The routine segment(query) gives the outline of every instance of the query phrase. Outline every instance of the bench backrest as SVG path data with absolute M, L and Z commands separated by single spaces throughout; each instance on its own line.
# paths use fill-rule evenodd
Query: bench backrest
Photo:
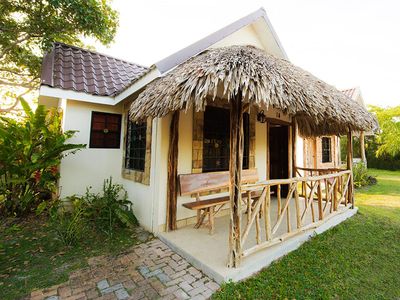
M 225 171 L 221 172 L 200 173 L 196 174 L 187 174 L 179 175 L 180 193 L 182 195 L 189 195 L 209 191 L 216 190 L 228 187 L 230 183 L 229 175 L 229 171 Z M 242 183 L 254 183 L 258 181 L 258 176 L 257 169 L 246 169 L 242 171 Z

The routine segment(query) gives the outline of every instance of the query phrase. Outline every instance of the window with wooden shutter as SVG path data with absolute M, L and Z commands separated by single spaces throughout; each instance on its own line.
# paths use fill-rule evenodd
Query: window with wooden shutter
M 103 148 L 116 149 L 120 148 L 121 128 L 121 120 L 122 116 L 119 114 L 115 114 L 99 112 L 92 112 L 90 139 L 89 148 Z

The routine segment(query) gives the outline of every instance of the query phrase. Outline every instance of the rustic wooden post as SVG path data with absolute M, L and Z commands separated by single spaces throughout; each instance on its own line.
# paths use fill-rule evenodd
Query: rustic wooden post
M 282 209 L 281 206 L 281 184 L 278 184 L 277 187 L 276 192 L 277 190 L 277 207 L 278 215 L 277 213 L 278 219 L 282 212 L 281 209 Z
M 365 135 L 364 131 L 361 131 L 359 136 L 360 144 L 360 150 L 362 162 L 363 162 L 365 166 L 367 166 L 367 162 L 365 152 Z
M 293 169 L 292 177 L 296 177 L 296 152 L 297 134 L 297 123 L 295 119 L 293 119 L 292 124 L 292 171 Z
M 177 202 L 178 187 L 177 180 L 178 151 L 179 124 L 179 111 L 175 111 L 172 116 L 170 127 L 170 135 L 168 155 L 168 163 L 167 186 L 167 227 L 167 231 L 176 230 L 177 228 L 176 222 Z
M 271 186 L 269 185 L 268 184 L 267 191 L 267 192 L 264 204 L 264 216 L 265 220 L 264 225 L 265 229 L 266 241 L 268 241 L 272 239 L 271 226 L 271 188 L 270 190 Z
M 300 211 L 299 196 L 298 187 L 296 184 L 295 193 L 295 200 L 296 216 L 297 229 L 299 229 L 301 226 L 301 216 Z
M 266 123 L 266 130 L 267 142 L 266 140 L 267 147 L 267 151 L 266 156 L 267 162 L 266 166 L 267 170 L 266 179 L 269 180 L 270 178 L 270 144 L 270 134 L 269 136 L 270 130 L 270 124 L 268 120 Z
M 230 267 L 238 267 L 241 259 L 241 189 L 241 177 L 243 158 L 243 149 L 244 145 L 243 132 L 243 117 L 242 96 L 240 90 L 235 98 L 231 100 L 230 123 L 230 162 L 229 166 L 230 176 L 230 185 L 229 189 L 230 193 L 230 224 L 229 247 L 229 254 L 228 263 Z
M 322 184 L 320 179 L 318 186 L 317 192 L 318 198 L 318 208 L 319 220 L 323 220 L 323 215 L 322 198 Z
M 349 130 L 347 136 L 347 169 L 352 171 L 351 172 L 349 175 L 350 176 L 351 176 L 349 183 L 348 192 L 348 200 L 345 200 L 352 203 L 352 208 L 354 208 L 354 203 L 353 188 L 354 190 L 353 183 L 353 151 L 352 134 L 351 130 Z
M 337 211 L 338 207 L 338 189 L 339 191 L 338 187 L 340 183 L 341 182 L 339 176 L 338 179 L 334 184 L 335 185 L 334 188 L 334 195 L 333 193 L 334 199 L 333 197 L 334 201 L 334 205 L 333 203 L 334 209 L 332 210 Z

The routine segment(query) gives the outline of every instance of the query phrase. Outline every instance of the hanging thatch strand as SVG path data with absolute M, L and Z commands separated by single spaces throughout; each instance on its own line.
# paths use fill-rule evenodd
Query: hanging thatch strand
M 130 117 L 134 122 L 149 117 L 162 117 L 173 111 L 194 107 L 196 111 L 204 110 L 208 101 L 213 101 L 217 96 L 231 101 L 240 90 L 243 96 L 243 102 L 265 109 L 269 107 L 274 107 L 296 118 L 300 133 L 304 136 L 315 136 L 327 134 L 346 134 L 349 129 L 353 131 L 368 130 L 375 130 L 377 126 L 376 120 L 367 110 L 335 88 L 320 80 L 311 74 L 283 59 L 277 58 L 253 46 L 232 46 L 207 50 L 183 63 L 164 76 L 157 79 L 148 85 L 133 103 L 130 109 Z

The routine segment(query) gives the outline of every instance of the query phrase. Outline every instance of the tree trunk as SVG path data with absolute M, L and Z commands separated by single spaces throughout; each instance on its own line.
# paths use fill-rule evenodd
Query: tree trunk
M 241 181 L 241 177 L 243 158 L 243 149 L 244 145 L 243 132 L 243 110 L 242 105 L 241 92 L 238 92 L 237 96 L 231 100 L 230 125 L 230 165 L 229 169 L 230 173 L 230 221 L 229 250 L 229 267 L 238 267 L 241 259 Z
M 168 168 L 167 201 L 167 231 L 177 230 L 176 220 L 177 204 L 177 195 L 178 191 L 177 176 L 178 154 L 179 123 L 179 117 L 180 111 L 175 111 L 173 114 L 170 126 L 170 136 L 168 158 Z
M 360 144 L 360 151 L 362 162 L 363 162 L 365 166 L 367 166 L 367 162 L 365 152 L 365 139 L 364 135 L 365 135 L 364 131 L 361 131 L 359 136 Z

